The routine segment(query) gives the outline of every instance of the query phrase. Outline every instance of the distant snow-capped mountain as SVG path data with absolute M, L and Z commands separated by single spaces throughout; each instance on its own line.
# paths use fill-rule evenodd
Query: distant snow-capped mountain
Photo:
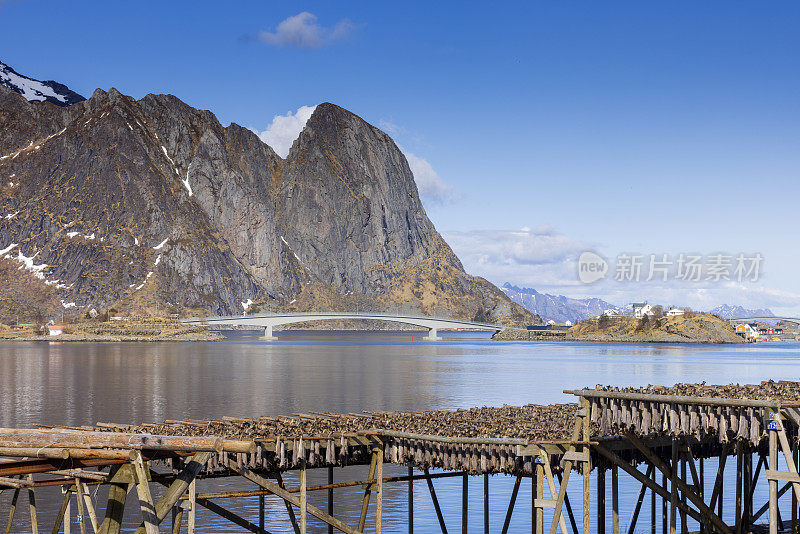
M 64 85 L 54 81 L 40 81 L 20 74 L 15 71 L 9 66 L 0 61 L 0 84 L 23 96 L 27 100 L 32 102 L 39 101 L 46 101 L 59 106 L 66 106 L 86 100 L 85 98 Z
M 606 309 L 618 309 L 619 307 L 598 298 L 574 299 L 559 295 L 553 295 L 540 293 L 532 288 L 520 288 L 506 282 L 500 289 L 511 299 L 534 313 L 538 314 L 545 321 L 552 320 L 558 323 L 569 321 L 573 323 L 602 314 Z
M 725 319 L 752 317 L 773 317 L 774 315 L 772 311 L 768 308 L 762 309 L 748 309 L 741 306 L 724 304 L 709 310 L 709 312 Z

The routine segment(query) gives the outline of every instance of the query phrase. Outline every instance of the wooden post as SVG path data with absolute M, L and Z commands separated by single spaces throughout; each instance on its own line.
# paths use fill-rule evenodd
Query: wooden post
M 377 489 L 376 496 L 376 525 L 375 530 L 376 534 L 381 534 L 382 530 L 383 493 L 383 471 L 384 457 L 382 447 L 378 447 L 376 453 L 379 457 L 376 466 Z
M 171 534 L 180 534 L 183 515 L 184 509 L 180 504 L 177 504 L 172 507 L 172 517 Z
M 333 516 L 334 512 L 334 490 L 332 487 L 327 490 L 328 505 L 327 510 L 328 515 Z M 329 466 L 327 469 L 328 473 L 328 484 L 333 486 L 334 480 L 334 475 L 333 466 Z M 333 534 L 334 530 L 332 525 L 328 524 L 328 534 Z M 263 505 L 262 508 L 263 511 Z
M 188 529 L 188 534 L 195 534 L 196 522 L 196 510 L 197 506 L 196 487 L 196 481 L 194 478 L 189 484 L 188 488 L 189 500 Z
M 742 522 L 742 531 L 746 533 L 749 532 L 750 523 L 750 519 L 752 512 L 751 488 L 752 482 L 752 453 L 747 450 L 744 454 L 744 461 L 743 466 L 744 470 L 743 477 L 743 499 Z
M 619 534 L 619 499 L 618 476 L 618 470 L 617 466 L 613 466 L 612 469 L 612 528 L 613 534 Z
M 133 472 L 131 464 L 125 464 L 111 470 L 112 479 L 109 484 L 108 501 L 106 508 L 104 520 L 100 528 L 100 534 L 119 534 L 124 514 L 125 504 L 130 482 L 132 480 Z
M 605 523 L 606 517 L 605 494 L 606 490 L 605 477 L 605 468 L 598 468 L 597 473 L 597 534 L 605 534 Z
M 656 534 L 657 530 L 657 498 L 656 492 L 651 489 L 650 493 L 651 495 L 651 507 L 650 511 L 651 519 L 651 534 Z M 651 474 L 652 482 L 655 484 L 657 481 L 657 477 L 655 469 L 653 469 Z
M 14 491 L 11 502 L 6 526 L 4 534 L 10 534 L 14 516 L 20 491 L 17 487 Z
M 735 499 L 735 514 L 734 518 L 735 522 L 735 534 L 742 534 L 743 523 L 742 508 L 742 499 L 744 467 L 743 446 L 741 442 L 736 442 L 737 465 Z
M 627 530 L 628 534 L 634 534 L 643 503 L 647 488 L 647 484 L 642 483 L 635 507 Z M 649 481 L 654 471 L 654 466 L 650 465 L 647 469 L 645 476 Z M 656 521 L 653 517 L 653 523 Z M 652 525 L 650 529 L 654 528 Z
M 28 490 L 29 507 L 31 522 L 31 528 L 32 534 L 38 534 L 38 522 L 34 489 L 31 486 Z M 27 478 L 29 482 L 33 482 L 33 476 L 28 474 Z
M 590 534 L 591 530 L 590 523 L 590 479 L 591 465 L 589 461 L 582 463 L 581 471 L 583 486 L 583 534 Z M 591 439 L 590 430 L 590 404 L 587 398 L 581 397 L 581 405 L 584 410 L 582 425 L 583 440 L 587 442 Z M 588 457 L 590 454 L 590 445 L 586 445 L 582 448 Z
M 778 534 L 778 481 L 774 479 L 769 479 L 769 534 Z M 777 421 L 772 420 L 769 424 L 769 469 L 776 472 L 778 469 Z M 770 412 L 770 419 L 774 419 L 773 414 Z
M 672 479 L 670 482 L 670 534 L 676 534 L 677 530 L 677 503 L 678 499 L 676 482 L 678 465 L 678 442 L 676 437 L 671 440 L 671 460 L 670 471 L 672 474 Z
M 797 495 L 792 491 L 792 534 L 797 534 L 797 520 L 798 502 Z M 794 465 L 800 466 L 800 446 L 794 450 Z
M 293 507 L 288 501 L 284 501 L 285 507 L 289 516 L 293 528 L 294 534 L 299 534 L 300 530 Z M 285 490 L 285 486 L 283 482 L 282 476 L 279 471 L 276 474 L 276 479 L 278 487 Z
M 260 534 L 264 534 L 265 528 L 265 495 L 259 495 L 259 526 Z
M 532 478 L 535 483 L 535 499 L 542 501 L 544 494 L 544 467 L 542 463 L 536 462 L 535 469 L 535 474 Z M 543 507 L 540 506 L 535 508 L 534 529 L 534 534 L 543 534 L 544 528 L 544 512 Z
M 483 491 L 484 502 L 483 504 L 484 534 L 489 534 L 489 475 L 484 473 L 483 478 L 484 478 Z
M 439 502 L 433 484 L 433 482 L 430 476 L 428 468 L 425 468 L 424 471 L 425 476 L 428 487 L 437 517 L 439 523 L 440 529 L 443 534 L 447 534 L 446 526 Z
M 366 524 L 366 517 L 368 509 L 373 483 L 370 482 L 365 485 L 364 496 L 363 496 L 361 512 L 359 520 L 358 531 L 363 532 Z M 373 452 L 368 472 L 368 480 L 372 481 L 375 477 L 377 458 L 376 454 Z
M 687 481 L 686 470 L 686 452 L 680 455 L 680 475 L 681 479 L 685 482 Z M 688 534 L 688 527 L 687 516 L 685 510 L 686 509 L 682 509 L 680 514 L 681 524 L 681 534 Z M 682 492 L 681 501 L 686 505 L 686 496 Z M 684 443 L 684 447 L 686 446 Z
M 86 516 L 84 507 L 84 503 L 82 497 L 82 492 L 81 483 L 80 479 L 76 478 L 75 480 L 76 494 L 76 500 L 78 512 L 80 534 L 87 534 L 86 527 Z
M 795 493 L 793 491 L 792 496 L 792 534 L 798 534 L 798 504 L 800 501 Z M 795 466 L 800 466 L 800 446 L 794 450 L 795 462 Z
M 67 491 L 65 495 L 66 505 L 63 519 L 63 534 L 71 534 L 71 492 Z
M 155 513 L 155 506 L 153 502 L 149 487 L 148 473 L 142 456 L 140 451 L 134 451 L 135 458 L 132 463 L 136 478 L 136 487 L 146 533 L 149 534 L 158 534 L 158 526 L 159 522 Z
M 467 534 L 468 530 L 468 510 L 469 506 L 468 499 L 468 493 L 469 489 L 468 484 L 468 474 L 465 472 L 462 476 L 462 520 L 461 518 L 462 526 L 462 534 Z
M 662 496 L 662 534 L 667 534 L 668 530 L 668 511 L 667 500 L 665 496 Z M 667 479 L 666 475 L 662 473 L 662 486 L 665 487 L 667 486 Z
M 414 506 L 413 483 L 413 465 L 409 461 L 408 466 L 408 491 L 407 489 L 408 497 L 408 534 L 413 534 L 414 516 Z
M 515 481 L 506 515 L 505 517 L 504 524 L 502 530 L 502 534 L 507 534 L 512 516 L 521 481 L 521 475 L 518 475 L 515 480 Z
M 301 459 L 300 474 L 300 528 L 301 534 L 307 534 L 307 475 L 305 461 Z
M 85 508 L 88 513 L 93 532 L 96 534 L 99 532 L 99 525 L 98 520 L 91 497 L 91 496 L 85 483 L 76 479 L 78 483 L 75 485 L 80 487 L 80 491 L 84 502 Z
M 698 459 L 699 465 L 699 479 L 700 483 L 699 494 L 701 498 L 704 498 L 705 494 L 704 466 L 704 460 L 702 456 Z M 704 534 L 705 530 L 705 525 L 701 522 L 699 526 L 699 534 Z

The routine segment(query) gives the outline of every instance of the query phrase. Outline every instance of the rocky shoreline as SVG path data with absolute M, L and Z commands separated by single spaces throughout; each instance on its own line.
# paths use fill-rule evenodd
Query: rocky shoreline
M 26 335 L 0 334 L 0 341 L 65 342 L 214 342 L 226 339 L 222 335 L 212 332 L 192 332 L 190 333 L 182 333 L 171 335 L 147 336 L 123 336 L 88 334 L 33 335 Z

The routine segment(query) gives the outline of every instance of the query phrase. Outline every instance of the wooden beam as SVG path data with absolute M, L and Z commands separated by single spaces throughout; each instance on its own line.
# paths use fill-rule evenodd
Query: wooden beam
M 668 499 L 671 493 L 663 486 L 659 485 L 654 481 L 648 478 L 638 470 L 623 460 L 613 452 L 598 444 L 595 449 L 598 453 L 606 458 L 614 464 L 640 482 L 647 484 L 648 488 L 655 492 L 664 499 Z M 695 510 L 687 506 L 687 514 L 694 519 L 699 522 L 701 515 Z M 685 506 L 679 501 L 678 506 Z
M 642 483 L 635 507 L 628 527 L 627 534 L 634 534 L 636 526 L 646 492 L 647 486 L 643 483 Z M 645 474 L 645 475 L 649 480 L 654 472 L 655 466 L 649 465 Z M 655 524 L 655 519 L 652 517 L 653 529 Z M 653 506 L 653 511 L 655 511 L 655 506 Z M 654 500 L 652 504 L 656 504 Z
M 81 534 L 87 534 L 86 529 L 86 515 L 85 511 L 84 502 L 82 498 L 82 490 L 80 484 L 80 479 L 75 479 L 76 496 L 76 500 L 78 512 L 78 518 L 79 526 Z
M 372 487 L 372 483 L 364 484 L 364 494 L 362 502 L 362 506 L 358 526 L 358 531 L 363 532 L 366 524 L 366 517 L 369 505 Z M 373 451 L 368 472 L 368 480 L 373 480 L 375 477 L 375 473 L 377 466 L 377 457 Z
M 469 477 L 465 472 L 462 476 L 462 516 L 461 518 L 462 534 L 468 534 L 468 519 L 469 501 L 468 497 L 469 489 Z
M 612 467 L 612 529 L 613 534 L 619 534 L 620 529 L 619 518 L 619 497 L 618 474 L 618 468 L 616 465 Z
M 60 508 L 57 514 L 53 529 L 51 530 L 52 534 L 58 534 L 64 521 L 65 515 L 69 515 L 67 513 L 71 497 L 71 492 L 69 488 L 67 488 L 64 495 Z
M 507 534 L 515 505 L 516 500 L 521 482 L 522 476 L 518 475 L 515 480 L 512 492 L 504 522 L 502 530 L 502 534 Z
M 284 500 L 283 501 L 290 519 L 295 534 L 299 534 L 300 530 L 293 507 L 289 502 Z M 288 491 L 283 481 L 281 473 L 277 471 L 276 476 L 276 480 L 280 488 Z
M 778 480 L 768 478 L 769 490 L 769 534 L 778 534 Z M 777 426 L 778 421 L 771 421 L 769 424 L 769 470 L 766 472 L 778 470 L 777 432 L 773 425 Z
M 100 528 L 100 534 L 119 534 L 122 522 L 129 485 L 128 481 L 115 481 L 114 477 L 129 479 L 132 472 L 132 466 L 128 463 L 111 470 L 112 480 L 109 485 L 109 491 L 107 504 L 105 514 L 105 518 Z
M 442 534 L 447 534 L 447 530 L 446 526 L 441 509 L 435 490 L 432 479 L 430 477 L 428 468 L 424 468 L 424 472 L 426 476 L 426 480 L 427 484 L 434 506 L 440 528 Z
M 135 484 L 136 488 L 146 534 L 158 534 L 158 524 L 160 523 L 155 516 L 155 509 L 149 487 L 148 474 L 139 451 L 133 451 L 134 459 L 132 463 L 136 480 Z
M 376 512 L 375 510 L 376 517 L 375 522 L 376 520 L 375 534 L 382 534 L 383 495 L 383 471 L 384 457 L 382 447 L 377 447 L 376 454 L 378 455 L 378 459 L 376 465 L 377 490 L 376 495 Z
M 16 508 L 19 495 L 20 489 L 16 488 L 13 493 L 9 511 L 9 513 L 4 534 L 10 534 L 14 516 Z
M 247 520 L 228 510 L 208 499 L 198 498 L 197 500 L 197 504 L 232 522 L 250 532 L 270 534 L 263 530 L 258 526 Z
M 182 471 L 168 487 L 166 491 L 154 506 L 155 510 L 155 517 L 158 524 L 162 522 L 183 493 L 188 489 L 190 484 L 205 466 L 211 456 L 211 452 L 198 452 L 186 463 Z M 141 523 L 134 534 L 145 534 L 145 525 Z
M 543 464 L 545 476 L 547 481 L 550 493 L 552 499 L 556 500 L 558 495 L 549 459 L 548 457 L 544 457 L 544 461 Z M 566 525 L 562 514 L 559 521 L 559 526 L 562 534 L 567 534 Z M 564 482 L 562 477 L 560 484 L 563 486 Z M 565 499 L 566 501 L 566 494 Z
M 305 462 L 306 461 L 301 459 L 300 474 L 300 496 L 299 500 L 300 508 L 300 530 L 301 534 L 307 534 L 307 517 L 308 513 L 307 492 L 307 472 Z
M 489 534 L 489 476 L 487 472 L 483 476 L 483 506 L 484 534 Z
M 197 495 L 196 488 L 196 479 L 193 479 L 188 486 L 188 498 L 189 496 L 188 505 L 189 505 L 187 523 L 187 528 L 188 534 L 195 534 L 196 530 Z
M 566 509 L 568 518 L 569 519 L 573 534 L 579 534 L 579 531 L 568 494 L 565 495 L 564 505 Z M 557 473 L 557 477 L 559 481 L 559 485 L 563 483 L 563 477 L 561 473 Z M 563 521 L 563 514 L 562 519 Z
M 76 489 L 79 499 L 83 499 L 85 508 L 88 513 L 93 532 L 97 534 L 99 530 L 98 520 L 94 506 L 86 485 L 82 480 L 76 478 Z
M 30 517 L 31 523 L 31 530 L 32 534 L 38 534 L 38 521 L 34 489 L 30 486 L 27 491 L 28 491 L 28 496 Z M 31 483 L 33 483 L 33 477 L 30 473 L 27 477 L 27 480 Z
M 583 534 L 590 534 L 590 480 L 591 464 L 590 447 L 584 444 L 583 449 L 589 456 L 589 461 L 585 462 L 581 464 L 581 471 L 583 486 L 583 508 L 582 512 L 583 520 Z M 591 437 L 590 434 L 590 401 L 586 398 L 580 398 L 580 405 L 583 410 L 582 427 L 582 432 L 581 437 L 583 441 L 589 441 Z
M 278 485 L 267 480 L 251 471 L 249 468 L 239 465 L 236 461 L 231 459 L 229 462 L 229 468 L 261 487 L 270 491 L 277 496 L 288 502 L 296 507 L 300 507 L 300 502 L 298 498 Z M 328 524 L 332 524 L 337 529 L 348 534 L 361 534 L 357 530 L 350 527 L 340 520 L 330 516 L 321 510 L 309 504 L 307 508 L 308 513 Z
M 700 513 L 701 517 L 707 518 L 718 530 L 725 534 L 733 534 L 729 526 L 707 506 L 700 497 L 695 494 L 687 484 L 677 478 L 658 456 L 653 453 L 633 432 L 626 432 L 625 435 L 636 448 L 668 478 L 670 478 L 680 491 L 684 493 Z

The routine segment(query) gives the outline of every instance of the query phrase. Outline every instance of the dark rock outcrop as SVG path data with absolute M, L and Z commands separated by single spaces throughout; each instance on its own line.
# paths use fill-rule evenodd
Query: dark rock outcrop
M 216 313 L 285 309 L 309 310 L 390 309 L 471 318 L 480 307 L 495 320 L 530 322 L 537 320 L 487 281 L 469 275 L 427 218 L 406 160 L 389 136 L 355 115 L 330 103 L 319 105 L 284 161 L 251 131 L 234 124 L 224 128 L 210 111 L 196 110 L 171 95 L 149 95 L 137 101 L 114 90 L 97 90 L 89 100 L 61 108 L 44 103 L 31 103 L 7 88 L 0 87 L 0 245 L 7 261 L 15 261 L 58 289 L 64 302 L 80 307 L 145 307 L 155 305 L 203 309 Z

